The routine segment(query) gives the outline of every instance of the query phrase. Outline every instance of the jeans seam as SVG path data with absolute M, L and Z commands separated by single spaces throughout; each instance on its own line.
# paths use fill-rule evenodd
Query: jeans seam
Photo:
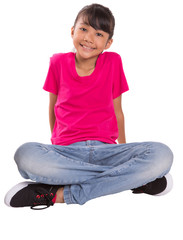
M 89 163 L 91 163 L 92 162 L 94 149 L 93 147 L 90 147 L 89 158 Z
M 114 171 L 109 172 L 107 177 L 111 177 L 111 175 L 116 175 L 117 173 L 117 175 L 121 173 L 121 170 L 122 172 L 125 168 L 123 166 L 122 166 L 120 165 L 115 168 L 119 168 L 121 166 L 121 168 L 117 170 L 118 169 L 115 170 L 111 169 Z M 130 167 L 136 164 L 136 160 L 135 159 L 132 163 L 128 164 L 128 166 L 126 168 Z

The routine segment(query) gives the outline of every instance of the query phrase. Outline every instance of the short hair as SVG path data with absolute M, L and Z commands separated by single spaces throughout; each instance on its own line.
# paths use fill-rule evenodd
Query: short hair
M 109 39 L 111 39 L 113 37 L 115 24 L 115 19 L 110 9 L 99 4 L 92 4 L 86 6 L 80 10 L 75 20 L 74 24 L 74 28 L 77 22 L 80 17 L 83 17 L 85 22 L 87 23 L 95 29 L 97 30 L 101 30 L 108 33 L 109 35 Z

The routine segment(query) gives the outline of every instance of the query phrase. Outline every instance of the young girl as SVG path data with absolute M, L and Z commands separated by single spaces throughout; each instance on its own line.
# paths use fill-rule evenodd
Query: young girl
M 103 52 L 111 47 L 115 21 L 111 11 L 107 8 L 98 4 L 93 4 L 83 8 L 78 14 L 71 32 L 76 53 L 71 52 L 52 55 L 46 80 L 43 88 L 50 93 L 49 116 L 52 139 L 52 145 L 37 143 L 27 143 L 21 146 L 15 153 L 15 160 L 21 175 L 25 178 L 35 182 L 23 182 L 13 187 L 6 195 L 5 202 L 8 206 L 15 207 L 29 206 L 33 209 L 40 205 L 48 207 L 54 203 L 83 204 L 92 199 L 110 194 L 132 189 L 133 193 L 159 194 L 168 190 L 168 183 L 166 175 L 171 168 L 173 157 L 171 150 L 164 144 L 154 142 L 132 143 L 125 143 L 124 117 L 121 105 L 121 94 L 128 91 L 128 85 L 123 70 L 121 58 L 116 52 Z

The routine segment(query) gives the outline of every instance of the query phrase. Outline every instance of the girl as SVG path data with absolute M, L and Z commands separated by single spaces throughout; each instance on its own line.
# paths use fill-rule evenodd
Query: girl
M 83 204 L 92 199 L 110 194 L 132 189 L 134 193 L 159 194 L 168 190 L 168 179 L 165 175 L 169 172 L 173 159 L 173 155 L 171 151 L 166 145 L 154 142 L 132 143 L 125 143 L 124 117 L 121 105 L 121 94 L 128 91 L 128 85 L 123 70 L 121 58 L 117 53 L 103 51 L 109 49 L 112 43 L 115 21 L 110 9 L 98 4 L 93 4 L 83 8 L 78 14 L 71 32 L 76 53 L 71 52 L 62 54 L 56 54 L 52 56 L 46 80 L 43 88 L 50 93 L 49 116 L 52 139 L 52 145 L 37 143 L 27 143 L 21 146 L 15 153 L 15 160 L 21 175 L 25 178 L 35 182 L 24 182 L 17 185 L 8 192 L 5 198 L 5 202 L 8 206 L 15 207 L 29 206 L 33 209 L 41 205 L 48 207 L 54 203 Z

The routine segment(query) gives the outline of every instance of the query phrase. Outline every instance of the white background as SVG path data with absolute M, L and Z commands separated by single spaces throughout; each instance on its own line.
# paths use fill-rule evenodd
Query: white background
M 116 25 L 113 45 L 110 50 L 121 54 L 125 73 L 131 90 L 124 94 L 122 102 L 126 120 L 126 133 L 128 142 L 139 141 L 160 141 L 170 146 L 174 153 L 174 164 L 171 171 L 174 179 L 174 187 L 171 193 L 162 197 L 153 197 L 146 195 L 134 195 L 129 191 L 91 201 L 82 206 L 74 205 L 56 205 L 44 211 L 32 211 L 28 208 L 18 209 L 7 208 L 4 204 L 4 195 L 14 185 L 24 180 L 20 177 L 13 159 L 13 155 L 18 146 L 27 141 L 37 141 L 50 144 L 50 133 L 48 119 L 48 94 L 42 90 L 49 64 L 49 58 L 54 53 L 71 51 L 73 46 L 70 35 L 70 31 L 78 11 L 84 6 L 94 2 L 81 0 L 77 1 L 73 0 L 62 1 L 58 0 L 5 0 L 0 2 L 0 84 L 1 90 L 0 99 L 1 155 L 0 194 L 1 234 L 5 239 L 15 238 L 20 239 L 76 239 L 80 240 L 101 239 L 149 239 L 182 239 L 183 235 L 181 228 L 182 224 L 181 217 L 183 213 L 182 198 L 182 124 L 183 120 L 182 107 L 183 100 L 182 93 L 183 68 L 182 27 L 183 19 L 182 15 L 183 9 L 181 0 L 128 0 L 114 1 L 108 0 L 94 1 L 109 7 L 112 11 L 116 19 Z

